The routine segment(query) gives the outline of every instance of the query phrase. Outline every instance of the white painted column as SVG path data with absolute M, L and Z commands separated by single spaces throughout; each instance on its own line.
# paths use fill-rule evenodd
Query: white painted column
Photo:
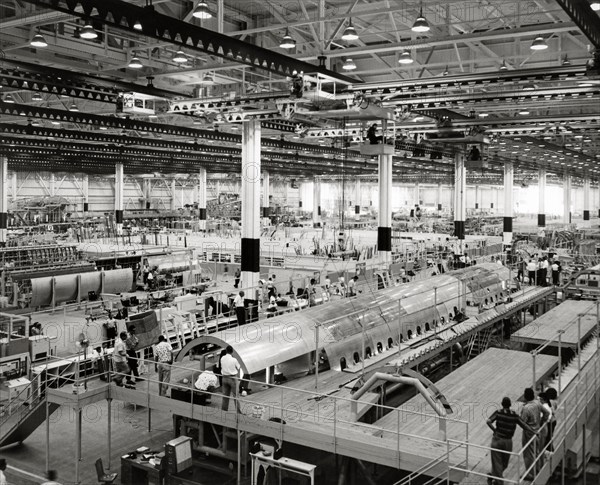
M 55 196 L 56 194 L 56 178 L 54 173 L 52 171 L 50 174 L 49 184 L 49 188 L 50 196 Z
M 419 182 L 416 182 L 415 185 L 414 192 L 415 202 L 414 200 L 414 205 L 420 205 L 420 186 Z
M 262 200 L 262 217 L 269 217 L 270 213 L 270 204 L 269 200 L 270 196 L 270 175 L 268 171 L 263 171 L 262 176 L 263 183 L 262 184 L 263 195 Z
M 481 190 L 480 190 L 478 185 L 475 185 L 475 201 L 474 208 L 476 209 L 480 209 L 480 204 Z
M 464 153 L 457 153 L 455 156 L 455 178 L 454 201 L 454 233 L 459 241 L 460 252 L 462 252 L 464 246 L 465 232 L 466 208 L 466 176 L 465 157 Z
M 18 183 L 17 176 L 17 172 L 12 172 L 11 181 L 12 189 L 11 194 L 13 203 L 17 201 Z
M 442 209 L 442 184 L 440 181 L 437 185 L 436 199 L 437 209 L 439 211 L 443 210 Z
M 207 210 L 207 173 L 206 168 L 199 168 L 198 173 L 198 186 L 197 184 L 198 197 L 199 227 L 200 230 L 206 230 Z
M 123 231 L 123 215 L 124 203 L 123 198 L 124 176 L 123 163 L 116 163 L 115 168 L 115 222 L 117 235 L 122 235 Z
M 570 224 L 571 220 L 571 177 L 569 174 L 565 174 L 564 180 L 563 191 L 564 196 L 563 215 L 563 219 L 565 224 Z
M 320 222 L 321 218 L 321 181 L 315 176 L 313 184 L 313 225 L 316 226 Z
M 538 177 L 539 204 L 538 211 L 538 227 L 545 227 L 546 223 L 545 204 L 546 186 L 546 182 L 547 176 L 546 169 L 540 167 Z
M 355 203 L 354 212 L 357 220 L 359 218 L 361 206 L 362 205 L 361 188 L 361 180 L 357 178 L 355 188 L 356 193 L 355 196 Z
M 379 210 L 378 233 L 377 245 L 380 258 L 382 262 L 391 263 L 392 240 L 391 242 L 391 225 L 392 215 L 391 206 L 392 184 L 392 155 L 386 154 L 379 154 Z
M 513 217 L 514 213 L 513 208 L 513 196 L 514 174 L 514 166 L 512 162 L 505 162 L 504 169 L 504 213 L 503 236 L 503 241 L 504 245 L 508 245 L 512 244 L 513 228 Z
M 84 215 L 88 212 L 89 208 L 89 175 L 87 174 L 83 174 L 82 178 L 82 182 L 83 204 L 83 209 Z
M 151 207 L 151 180 L 148 178 L 144 178 L 142 187 L 143 193 L 143 209 L 150 209 Z
M 7 240 L 8 218 L 8 158 L 5 156 L 0 156 L 0 175 L 1 179 L 0 184 L 0 247 L 5 247 Z
M 171 181 L 171 202 L 170 207 L 171 211 L 175 211 L 177 207 L 176 194 L 176 181 L 174 177 Z
M 589 177 L 585 177 L 583 182 L 584 200 L 583 221 L 590 221 L 590 181 Z
M 260 267 L 260 195 L 261 161 L 260 155 L 261 147 L 261 126 L 258 120 L 243 121 L 242 140 L 242 185 L 241 189 L 242 199 L 242 212 L 241 269 L 242 288 L 258 287 Z

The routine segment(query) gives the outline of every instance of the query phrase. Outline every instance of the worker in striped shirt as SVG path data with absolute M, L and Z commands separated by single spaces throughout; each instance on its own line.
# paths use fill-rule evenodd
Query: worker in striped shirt
M 503 485 L 503 474 L 508 465 L 513 447 L 512 441 L 517 425 L 526 430 L 532 433 L 537 434 L 529 425 L 524 422 L 518 414 L 511 409 L 512 404 L 509 397 L 502 398 L 502 409 L 494 411 L 487 421 L 488 427 L 493 431 L 493 435 L 491 445 L 491 456 L 492 470 L 490 474 L 493 477 L 488 477 L 488 485 Z

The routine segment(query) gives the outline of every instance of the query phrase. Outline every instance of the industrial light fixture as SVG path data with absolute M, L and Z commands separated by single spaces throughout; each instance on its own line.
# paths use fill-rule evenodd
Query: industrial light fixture
M 133 26 L 133 29 L 141 31 L 142 29 L 143 31 L 143 27 L 140 21 L 138 20 L 136 20 Z
M 14 100 L 11 94 L 9 92 L 4 98 L 4 102 L 9 103 L 14 103 Z
M 569 61 L 568 57 L 566 53 L 564 57 L 563 56 L 562 65 L 565 66 L 570 66 L 571 64 L 570 59 Z
M 594 11 L 600 11 L 600 1 L 594 0 L 592 0 L 590 4 L 591 9 Z
M 56 120 L 51 120 L 51 124 L 54 125 L 60 125 L 60 121 Z
M 47 43 L 43 35 L 38 31 L 33 37 L 30 42 L 30 45 L 34 47 L 42 48 L 47 47 Z
M 94 29 L 90 22 L 86 22 L 82 29 L 80 31 L 79 36 L 84 39 L 89 40 L 96 39 L 98 36 L 97 32 Z
M 210 73 L 206 73 L 203 78 L 202 81 L 204 84 L 214 84 L 215 82 L 214 76 Z
M 521 110 L 520 108 L 519 115 L 521 115 L 525 116 L 530 114 L 530 111 L 528 109 L 524 108 L 522 108 Z
M 341 36 L 342 40 L 349 41 L 357 40 L 359 37 L 352 23 L 352 18 L 349 19 L 349 23 L 348 25 Z
M 284 35 L 280 44 L 280 47 L 286 49 L 293 49 L 296 45 L 296 40 L 290 36 L 289 32 L 289 28 L 286 28 L 286 30 L 285 35 Z
M 442 71 L 442 76 L 448 76 L 449 74 L 448 66 L 446 64 L 446 66 L 443 72 Z
M 424 33 L 422 32 L 427 32 L 431 29 L 426 19 L 423 15 L 423 11 L 422 7 L 421 7 L 419 15 L 415 21 L 411 29 L 413 32 Z
M 356 69 L 356 65 L 351 58 L 347 58 L 344 63 L 342 67 L 345 70 L 352 70 Z
M 500 71 L 504 71 L 508 70 L 508 66 L 507 66 L 505 61 L 503 58 L 502 63 L 499 69 Z
M 414 60 L 411 56 L 410 52 L 408 50 L 404 50 L 401 54 L 399 58 L 398 63 L 406 65 L 411 64 L 415 61 Z
M 76 102 L 72 102 L 70 106 L 69 107 L 69 111 L 76 112 L 80 111 L 75 103 Z
M 140 59 L 135 55 L 134 55 L 129 62 L 128 67 L 134 69 L 140 69 L 144 66 L 143 65 Z
M 208 8 L 207 3 L 203 1 L 200 1 L 197 5 L 192 15 L 196 18 L 203 19 L 208 19 L 212 17 L 212 14 Z
M 546 42 L 543 37 L 539 36 L 538 35 L 533 42 L 530 47 L 531 50 L 544 50 L 548 48 L 548 46 Z
M 40 93 L 38 92 L 34 92 L 32 96 L 32 101 L 42 101 L 43 99 Z
M 187 58 L 184 52 L 180 50 L 179 49 L 172 59 L 174 62 L 179 63 L 186 63 L 188 59 Z

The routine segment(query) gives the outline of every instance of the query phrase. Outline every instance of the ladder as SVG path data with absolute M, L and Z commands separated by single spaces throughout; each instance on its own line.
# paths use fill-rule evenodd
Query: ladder
M 491 326 L 472 335 L 468 342 L 467 361 L 477 356 L 484 352 L 488 348 L 490 343 L 491 337 L 494 331 Z

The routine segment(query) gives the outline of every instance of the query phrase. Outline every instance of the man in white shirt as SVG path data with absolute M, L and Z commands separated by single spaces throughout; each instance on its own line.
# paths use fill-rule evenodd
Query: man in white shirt
M 127 361 L 127 354 L 125 341 L 127 337 L 127 332 L 121 332 L 116 340 L 112 355 L 115 372 L 116 372 L 113 378 L 117 386 L 123 386 L 123 379 L 129 376 L 130 370 Z M 133 382 L 128 382 L 125 387 L 134 388 Z
M 240 364 L 234 356 L 233 358 L 233 349 L 231 346 L 227 346 L 225 355 L 221 359 L 222 385 L 223 398 L 222 403 L 222 410 L 228 411 L 229 407 L 229 396 L 233 394 L 236 404 L 237 412 L 241 414 L 241 410 L 238 400 L 237 402 L 238 392 L 238 380 L 240 368 Z
M 210 402 L 211 394 L 219 385 L 219 379 L 217 375 L 213 371 L 209 370 L 204 370 L 198 377 L 194 384 L 194 388 L 198 390 L 198 393 L 201 397 L 201 403 L 204 404 Z M 197 402 L 195 398 L 194 397 L 194 402 Z
M 159 335 L 158 342 L 154 349 L 154 355 L 156 363 L 155 367 L 158 373 L 159 385 L 159 396 L 166 396 L 171 374 L 171 366 L 173 362 L 172 348 L 163 335 Z
M 8 485 L 8 483 L 5 475 L 4 474 L 5 469 L 6 471 L 7 465 L 6 461 L 4 458 L 0 458 L 0 485 Z
M 536 279 L 536 275 L 538 267 L 537 263 L 535 262 L 533 258 L 528 262 L 527 267 L 529 282 L 530 285 L 535 285 Z
M 244 291 L 240 291 L 235 297 L 234 302 L 235 309 L 238 326 L 244 325 L 246 322 L 246 312 L 244 304 L 244 298 L 245 294 Z

